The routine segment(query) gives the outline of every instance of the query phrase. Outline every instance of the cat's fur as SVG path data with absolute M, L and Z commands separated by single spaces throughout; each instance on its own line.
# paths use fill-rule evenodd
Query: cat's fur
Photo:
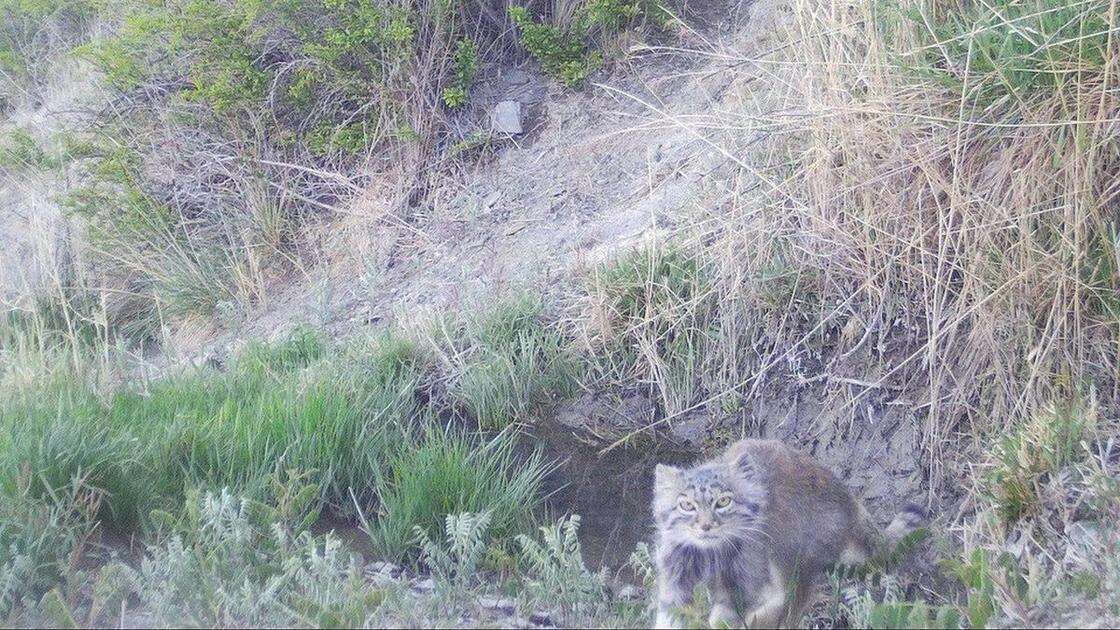
M 796 622 L 817 578 L 836 563 L 855 564 L 867 560 L 885 540 L 863 507 L 833 474 L 807 456 L 773 440 L 746 439 L 731 445 L 722 456 L 685 470 L 659 464 L 656 469 L 653 511 L 658 530 L 657 551 L 658 576 L 657 627 L 675 627 L 681 623 L 675 612 L 690 602 L 695 585 L 706 582 L 712 595 L 711 625 L 770 627 Z M 898 539 L 922 522 L 921 509 L 911 506 L 886 530 L 887 538 Z

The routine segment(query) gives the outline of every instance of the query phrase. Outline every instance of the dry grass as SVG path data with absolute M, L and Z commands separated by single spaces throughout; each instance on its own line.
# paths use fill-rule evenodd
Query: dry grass
M 802 383 L 824 379 L 837 400 L 835 419 L 853 418 L 868 394 L 889 387 L 923 416 L 925 460 L 936 493 L 956 444 L 985 442 L 1053 397 L 1055 381 L 1096 385 L 1103 408 L 1112 409 L 1117 398 L 1120 332 L 1120 249 L 1115 222 L 1120 100 L 1115 88 L 1119 63 L 1115 8 L 1105 0 L 1068 3 L 1010 0 L 987 4 L 906 0 L 895 3 L 794 1 L 789 19 L 774 5 L 757 10 L 775 20 L 778 44 L 751 56 L 729 50 L 707 51 L 741 75 L 741 107 L 695 120 L 668 117 L 668 123 L 691 130 L 732 162 L 739 173 L 692 231 L 689 248 L 711 288 L 715 311 L 704 328 L 697 393 L 667 409 L 670 417 L 698 409 L 734 409 L 776 376 Z M 668 309 L 648 314 L 644 327 L 663 330 L 697 315 Z M 608 292 L 590 282 L 592 302 L 603 302 Z

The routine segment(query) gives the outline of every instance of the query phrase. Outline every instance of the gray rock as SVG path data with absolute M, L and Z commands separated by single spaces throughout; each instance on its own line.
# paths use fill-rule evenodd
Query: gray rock
M 432 593 L 435 589 L 435 584 L 433 578 L 427 578 L 419 580 L 414 580 L 411 586 L 412 590 L 418 593 L 423 594 Z
M 481 608 L 504 615 L 512 615 L 516 608 L 515 603 L 512 599 L 487 596 L 483 596 L 478 599 L 478 603 Z
M 521 103 L 517 101 L 507 100 L 496 104 L 491 116 L 492 130 L 496 133 L 502 133 L 514 135 L 523 133 L 522 120 Z
M 533 626 L 542 627 L 553 627 L 554 625 L 551 614 L 545 611 L 536 611 L 531 614 L 528 620 Z
M 514 68 L 507 70 L 504 74 L 504 78 L 507 83 L 511 85 L 522 85 L 528 83 L 531 77 L 524 71 L 520 69 Z
M 484 197 L 481 202 L 480 208 L 483 213 L 490 212 L 493 208 L 502 198 L 502 191 L 493 191 Z
M 615 595 L 618 600 L 630 602 L 631 601 L 636 601 L 642 598 L 642 592 L 640 588 L 632 585 L 626 585 L 619 588 Z
M 399 577 L 402 573 L 402 569 L 394 563 L 381 561 L 377 561 L 369 564 L 366 569 L 367 573 L 385 574 L 395 578 Z

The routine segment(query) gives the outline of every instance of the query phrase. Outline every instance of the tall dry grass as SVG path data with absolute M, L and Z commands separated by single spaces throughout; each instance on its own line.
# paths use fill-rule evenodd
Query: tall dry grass
M 1094 384 L 1111 403 L 1116 399 L 1120 313 L 1116 208 L 1120 99 L 1117 93 L 1116 3 L 1105 0 L 1065 3 L 1036 0 L 1004 0 L 992 3 L 929 1 L 828 3 L 798 0 L 787 40 L 797 44 L 764 61 L 785 88 L 775 120 L 786 132 L 773 138 L 759 177 L 761 196 L 733 205 L 723 234 L 736 243 L 762 229 L 798 278 L 808 278 L 821 294 L 820 320 L 839 334 L 823 369 L 842 371 L 846 357 L 864 355 L 864 371 L 873 385 L 902 387 L 926 414 L 924 428 L 927 463 L 935 473 L 958 432 L 997 432 L 1047 401 L 1064 374 L 1081 388 Z M 716 293 L 734 298 L 742 292 L 730 287 Z
M 704 51 L 736 75 L 737 100 L 726 110 L 689 118 L 665 116 L 728 158 L 736 172 L 690 229 L 700 270 L 695 291 L 674 291 L 672 273 L 648 267 L 644 305 L 662 305 L 627 319 L 612 289 L 593 279 L 582 311 L 594 324 L 591 339 L 629 335 L 656 349 L 668 349 L 681 325 L 696 342 L 685 374 L 657 375 L 666 354 L 631 362 L 628 367 L 657 384 L 655 389 L 692 387 L 666 405 L 664 423 L 699 409 L 730 411 L 752 401 L 775 379 L 800 386 L 823 382 L 836 420 L 856 419 L 871 397 L 883 394 L 918 413 L 933 493 L 957 444 L 980 444 L 1054 397 L 1056 382 L 1097 391 L 1105 409 L 1116 404 L 1120 362 L 1120 246 L 1116 228 L 1119 109 L 1116 2 L 1104 1 L 1001 0 L 989 3 L 924 0 L 795 1 L 758 4 L 752 20 L 770 19 L 763 31 L 778 35 L 742 48 Z

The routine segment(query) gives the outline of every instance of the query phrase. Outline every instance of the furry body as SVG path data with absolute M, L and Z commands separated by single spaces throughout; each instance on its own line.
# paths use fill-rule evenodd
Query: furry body
M 838 562 L 853 564 L 867 560 L 884 539 L 863 507 L 831 472 L 807 456 L 773 440 L 747 439 L 732 444 L 723 455 L 686 470 L 661 465 L 657 466 L 653 510 L 657 526 L 658 602 L 657 627 L 675 627 L 681 623 L 674 611 L 690 603 L 695 585 L 706 583 L 712 594 L 711 625 L 773 627 L 796 622 L 817 578 Z M 890 526 L 891 535 L 904 533 L 913 519 Z

